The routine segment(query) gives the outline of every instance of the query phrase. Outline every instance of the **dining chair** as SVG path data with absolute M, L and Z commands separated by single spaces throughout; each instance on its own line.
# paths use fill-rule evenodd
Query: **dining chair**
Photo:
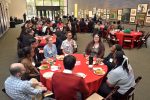
M 119 38 L 118 40 L 115 34 L 113 34 L 109 33 L 108 40 L 109 38 L 109 46 L 116 44 L 118 44 L 119 40 Z
M 133 41 L 133 36 L 129 35 L 124 35 L 123 40 L 123 48 L 132 48 L 134 42 Z
M 136 87 L 142 78 L 143 77 L 139 76 L 135 79 L 135 86 L 130 88 L 120 99 L 121 100 L 130 100 L 128 99 L 132 98 L 132 100 L 134 100 L 134 92 L 136 88 Z
M 87 100 L 113 100 L 113 96 L 117 91 L 117 90 L 121 87 L 118 86 L 114 87 L 114 88 L 107 96 L 106 98 L 105 96 L 105 98 L 96 93 L 92 94 L 91 96 L 86 99 Z
M 143 44 L 144 44 L 147 49 L 147 42 L 150 35 L 150 33 L 148 33 L 145 35 L 140 37 L 139 40 L 135 41 L 137 42 L 137 48 L 141 48 Z

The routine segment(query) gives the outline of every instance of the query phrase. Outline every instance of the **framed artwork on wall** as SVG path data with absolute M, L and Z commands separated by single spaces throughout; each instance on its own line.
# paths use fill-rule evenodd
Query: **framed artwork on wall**
M 150 17 L 146 17 L 146 23 L 150 23 Z
M 123 16 L 118 16 L 118 20 L 121 21 L 121 17 Z
M 132 16 L 136 16 L 136 9 L 131 9 L 131 11 L 130 15 Z
M 148 9 L 147 12 L 147 16 L 150 16 L 150 9 Z
M 148 4 L 139 4 L 138 7 L 138 12 L 142 13 L 146 13 L 147 12 Z
M 107 12 L 106 8 L 105 10 L 104 8 L 104 14 L 108 13 Z
M 136 19 L 139 20 L 143 20 L 144 22 L 145 18 L 145 14 L 143 14 L 139 13 L 138 15 L 137 13 Z
M 135 17 L 130 17 L 130 22 L 134 23 L 135 21 Z
M 117 19 L 117 10 L 111 10 L 110 13 L 110 19 Z
M 122 14 L 122 10 L 118 10 L 118 16 L 121 16 Z

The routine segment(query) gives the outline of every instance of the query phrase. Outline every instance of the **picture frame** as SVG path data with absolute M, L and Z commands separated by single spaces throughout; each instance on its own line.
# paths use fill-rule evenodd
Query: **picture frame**
M 138 12 L 141 13 L 147 13 L 148 5 L 149 4 L 138 4 Z
M 97 12 L 96 6 L 94 9 L 93 7 L 93 14 L 94 16 Z
M 143 13 L 139 13 L 136 15 L 136 19 L 139 20 L 140 20 L 144 21 L 145 19 L 145 14 L 144 13 L 142 14 Z
M 122 16 L 118 16 L 118 20 L 121 21 Z
M 150 17 L 146 17 L 146 21 L 144 22 L 149 23 L 150 23 Z
M 117 19 L 117 10 L 111 10 L 110 13 L 110 19 Z
M 110 14 L 110 10 L 107 9 L 107 14 Z
M 130 22 L 133 23 L 135 22 L 136 17 L 135 16 L 131 16 L 130 18 Z
M 109 19 L 109 15 L 107 15 L 107 19 Z
M 130 16 L 136 16 L 136 9 L 131 9 Z
M 103 10 L 104 12 L 105 15 L 107 12 L 107 10 L 106 9 Z
M 122 10 L 118 10 L 118 15 L 121 16 L 122 14 Z
M 148 9 L 147 12 L 147 16 L 150 16 L 150 9 Z

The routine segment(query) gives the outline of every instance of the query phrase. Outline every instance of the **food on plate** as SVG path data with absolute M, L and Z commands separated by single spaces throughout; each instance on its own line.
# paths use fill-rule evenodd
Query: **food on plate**
M 106 74 L 104 73 L 106 72 L 101 69 L 97 69 L 93 71 L 95 72 L 93 73 L 100 75 Z
M 39 67 L 39 69 L 44 70 L 49 68 L 48 65 L 43 65 Z
M 64 59 L 64 55 L 58 55 L 55 57 L 59 60 L 63 60 Z

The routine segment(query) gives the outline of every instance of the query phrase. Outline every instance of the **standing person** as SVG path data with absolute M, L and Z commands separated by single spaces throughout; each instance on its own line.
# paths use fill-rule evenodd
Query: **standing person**
M 99 34 L 97 33 L 93 35 L 93 40 L 89 43 L 88 44 L 85 50 L 85 51 L 87 55 L 91 55 L 91 54 L 97 57 L 98 58 L 103 58 L 105 52 L 105 48 L 103 43 L 101 42 L 101 38 Z
M 47 60 L 47 58 L 56 57 L 57 53 L 56 45 L 54 43 L 53 45 L 52 38 L 51 36 L 46 39 L 47 43 L 48 44 L 44 46 L 44 56 Z
M 76 17 L 73 22 L 73 19 L 71 22 L 71 28 L 72 26 L 71 30 L 72 34 L 72 38 L 75 40 L 77 40 L 76 29 L 77 31 L 76 27 L 77 29 Z
M 26 13 L 24 13 L 23 16 L 24 22 L 26 22 Z
M 63 41 L 61 47 L 63 54 L 72 54 L 76 52 L 77 52 L 77 46 L 76 41 L 72 39 L 72 34 L 69 30 L 66 35 L 67 39 Z
M 113 100 L 121 100 L 120 97 L 127 92 L 130 88 L 134 86 L 135 84 L 134 74 L 131 66 L 128 62 L 128 58 L 125 56 L 123 51 L 116 51 L 114 55 L 114 59 L 115 67 L 107 74 L 107 78 L 106 82 L 104 82 L 101 86 L 99 90 L 99 94 L 103 96 L 104 97 L 105 97 L 110 93 L 113 88 L 113 87 L 117 86 L 121 87 L 117 90 L 117 93 L 115 93 L 115 99 Z
M 19 63 L 15 63 L 11 64 L 11 65 L 9 69 L 11 75 L 6 79 L 5 84 L 5 88 L 6 92 L 11 99 L 16 100 L 32 100 L 32 95 L 43 94 L 41 93 L 48 90 L 39 82 L 25 81 L 21 80 L 22 75 L 26 72 L 26 69 L 25 69 L 23 64 Z M 36 89 L 33 87 L 37 85 L 40 85 L 41 87 L 40 89 Z
M 89 91 L 88 87 L 85 83 L 84 79 L 82 77 L 76 76 L 78 75 L 73 74 L 72 69 L 73 71 L 76 62 L 76 58 L 74 56 L 70 55 L 69 55 L 64 57 L 63 62 L 65 70 L 62 72 L 58 72 L 54 73 L 53 77 L 52 78 L 52 88 L 53 92 L 55 95 L 56 100 L 83 100 L 81 99 L 85 100 L 85 99 L 88 95 Z

